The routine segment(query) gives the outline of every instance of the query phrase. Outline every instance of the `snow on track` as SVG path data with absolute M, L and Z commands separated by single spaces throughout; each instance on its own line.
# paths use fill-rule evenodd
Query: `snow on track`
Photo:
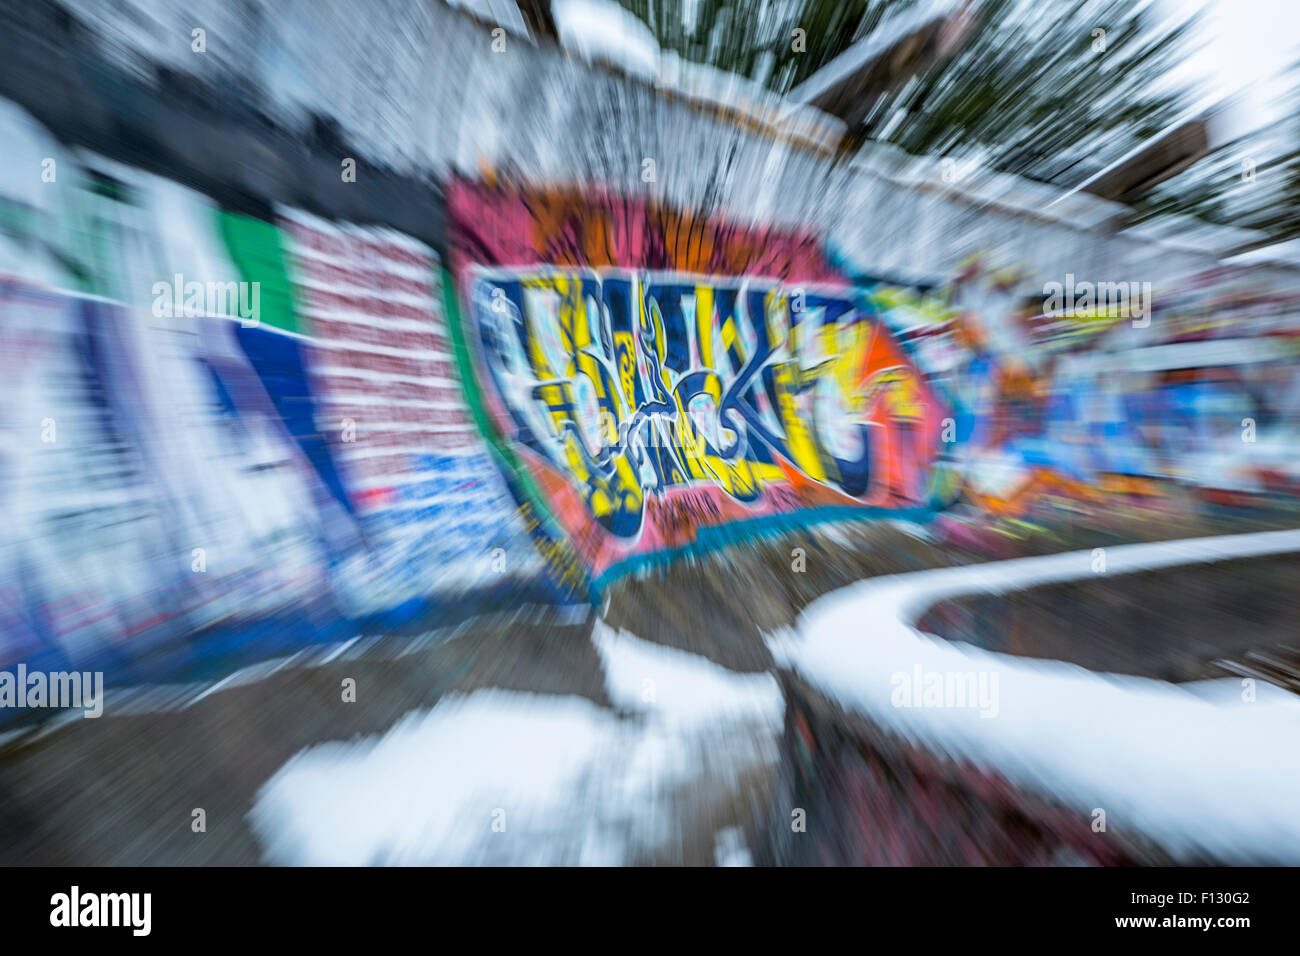
M 1108 827 L 1132 827 L 1179 855 L 1191 856 L 1203 850 L 1226 862 L 1260 859 L 1300 864 L 1300 698 L 1265 684 L 1256 685 L 1256 699 L 1247 703 L 1241 682 L 1231 679 L 1176 685 L 1152 679 L 1097 673 L 1063 662 L 1016 658 L 938 639 L 915 628 L 917 617 L 939 600 L 961 594 L 1006 591 L 1094 576 L 1092 550 L 875 578 L 835 591 L 810 604 L 790 631 L 768 638 L 779 660 L 848 709 L 859 712 L 907 738 L 1001 773 L 1013 782 L 1050 795 L 1086 814 L 1104 808 Z M 1106 575 L 1300 551 L 1300 529 L 1105 548 Z M 991 708 L 944 697 L 939 681 L 981 677 L 997 698 Z M 920 687 L 910 700 L 902 691 L 937 674 L 935 696 L 923 700 Z

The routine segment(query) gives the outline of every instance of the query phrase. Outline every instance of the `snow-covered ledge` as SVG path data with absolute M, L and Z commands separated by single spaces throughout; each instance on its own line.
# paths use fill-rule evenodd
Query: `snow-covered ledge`
M 1300 551 L 1300 529 L 1105 548 L 1103 572 L 1097 552 L 1083 551 L 875 578 L 832 592 L 809 605 L 791 631 L 769 638 L 778 660 L 842 706 L 936 752 L 955 756 L 1091 816 L 1103 809 L 1109 826 L 1131 828 L 1160 844 L 1175 857 L 1300 863 L 1300 699 L 1273 686 L 1226 679 L 1176 685 L 1153 679 L 1092 672 L 1069 663 L 1018 658 L 945 641 L 916 629 L 917 618 L 941 599 L 978 592 L 1001 593 L 1055 582 Z

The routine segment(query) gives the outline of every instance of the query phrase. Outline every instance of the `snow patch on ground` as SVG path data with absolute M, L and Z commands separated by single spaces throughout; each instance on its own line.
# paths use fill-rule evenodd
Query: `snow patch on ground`
M 743 831 L 736 827 L 730 827 L 722 830 L 716 835 L 715 850 L 715 862 L 718 867 L 750 867 L 754 865 L 751 854 L 745 844 Z
M 642 640 L 625 631 L 615 631 L 602 621 L 596 621 L 592 637 L 604 665 L 607 693 L 619 708 L 650 714 L 663 723 L 683 728 L 697 728 L 714 721 L 779 726 L 784 714 L 784 701 L 775 677 L 771 673 L 737 674 L 697 655 Z
M 262 788 L 249 816 L 269 863 L 284 865 L 465 865 L 613 865 L 649 859 L 683 838 L 682 822 L 726 798 L 744 776 L 774 761 L 785 705 L 772 675 L 736 675 L 699 657 L 646 642 L 597 622 L 592 636 L 606 669 L 609 695 L 631 717 L 621 717 L 584 699 L 491 690 L 445 697 L 432 709 L 409 714 L 383 735 L 311 747 L 294 756 Z M 750 857 L 738 829 L 715 848 L 719 861 L 742 866 Z
M 449 695 L 430 711 L 410 713 L 384 735 L 312 747 L 294 756 L 262 789 L 250 815 L 270 863 L 285 865 L 452 864 L 498 860 L 489 839 L 518 846 L 514 833 L 543 833 L 549 820 L 564 810 L 563 801 L 581 787 L 582 776 L 617 734 L 608 713 L 577 697 L 552 698 L 488 690 L 467 696 Z M 600 820 L 590 819 L 573 849 L 576 863 L 609 862 L 609 845 L 600 838 Z M 497 809 L 504 810 L 505 833 L 492 832 Z

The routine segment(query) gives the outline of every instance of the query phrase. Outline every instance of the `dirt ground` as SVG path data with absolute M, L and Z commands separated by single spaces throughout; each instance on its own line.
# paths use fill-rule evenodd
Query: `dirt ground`
M 647 641 L 689 651 L 737 672 L 775 671 L 762 635 L 793 623 L 800 610 L 820 594 L 862 578 L 966 562 L 991 556 L 917 528 L 888 522 L 825 526 L 670 565 L 614 583 L 602 608 L 565 623 L 540 608 L 486 616 L 418 638 L 375 635 L 324 661 L 319 653 L 196 698 L 186 693 L 159 712 L 126 714 L 109 706 L 100 720 L 75 720 L 9 739 L 0 749 L 0 864 L 153 865 L 258 864 L 263 859 L 247 818 L 257 790 L 292 756 L 312 744 L 383 732 L 409 711 L 433 706 L 445 693 L 491 687 L 545 694 L 573 694 L 610 708 L 600 659 L 590 639 L 595 614 Z M 1261 650 L 1250 628 L 1264 627 L 1269 644 L 1300 641 L 1276 594 L 1294 579 L 1300 560 L 1288 558 L 1228 575 L 1193 573 L 1179 593 L 1154 576 L 1141 575 L 1101 593 L 1075 586 L 1014 596 L 1003 607 L 945 607 L 931 617 L 958 638 L 980 641 L 1010 653 L 1076 659 L 1085 665 L 1185 679 Z M 682 845 L 641 863 L 712 864 L 717 833 L 730 827 L 741 831 L 757 862 L 872 862 L 830 853 L 793 861 L 774 848 L 770 816 L 790 785 L 790 759 L 722 790 L 694 786 L 674 798 L 681 819 Z M 1109 543 L 1116 532 L 1104 528 L 1064 533 L 1042 527 L 1007 545 L 1014 555 Z M 1147 529 L 1130 523 L 1126 540 L 1186 535 L 1186 526 L 1157 523 Z M 1175 650 L 1167 636 L 1190 626 L 1195 649 Z M 357 703 L 343 703 L 340 688 L 345 677 L 356 680 Z M 206 810 L 207 833 L 191 832 L 192 810 Z M 1189 587 L 1211 610 L 1200 616 L 1187 599 Z M 794 549 L 803 549 L 804 570 L 795 570 Z M 835 722 L 818 701 L 820 720 Z M 1059 639 L 1068 621 L 1072 640 Z

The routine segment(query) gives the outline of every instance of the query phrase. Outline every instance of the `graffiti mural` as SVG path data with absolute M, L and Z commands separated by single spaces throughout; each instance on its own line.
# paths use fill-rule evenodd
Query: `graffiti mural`
M 343 585 L 351 607 L 371 611 L 430 592 L 465 589 L 493 574 L 492 557 L 499 550 L 495 573 L 532 574 L 537 562 L 514 503 L 468 417 L 446 335 L 436 253 L 397 231 L 330 222 L 295 209 L 281 208 L 278 216 L 289 258 L 289 274 L 301 324 L 309 329 L 310 392 L 317 398 L 315 429 L 325 435 L 327 451 L 340 468 L 346 506 L 358 520 L 366 546 L 349 564 Z
M 539 224 L 524 220 L 496 246 L 483 224 L 533 214 L 511 193 L 475 193 L 472 198 L 493 208 L 460 223 L 461 279 L 468 327 L 497 429 L 515 447 L 551 510 L 597 576 L 629 557 L 678 548 L 696 541 L 702 531 L 756 518 L 798 516 L 825 508 L 902 509 L 925 505 L 940 444 L 942 404 L 866 300 L 830 269 L 802 235 L 767 234 L 665 214 L 650 205 L 617 200 L 577 209 L 566 219 L 550 201 L 541 205 L 542 226 L 564 230 L 564 236 L 535 244 L 532 254 L 517 243 Z M 448 200 L 453 211 L 477 209 L 463 191 Z M 666 224 L 698 230 L 695 243 L 663 230 Z M 641 269 L 641 259 L 673 268 Z M 747 268 L 750 251 L 764 273 Z M 588 257 L 597 263 L 577 267 L 569 261 Z M 715 265 L 728 273 L 694 271 Z
M 117 685 L 160 680 L 181 682 L 321 643 L 454 621 L 507 604 L 556 600 L 542 567 L 552 570 L 565 554 L 539 530 L 535 507 L 519 499 L 469 413 L 459 337 L 443 316 L 445 270 L 435 251 L 400 232 L 318 219 L 285 207 L 273 222 L 220 209 L 202 193 L 88 152 L 61 170 L 66 180 L 51 209 L 49 270 L 14 256 L 0 259 L 0 364 L 11 386 L 0 394 L 0 480 L 6 492 L 0 542 L 0 667 L 93 667 Z M 37 248 L 39 220 L 19 217 L 17 253 Z M 0 724 L 22 717 L 20 708 L 0 712 Z M 584 589 L 575 575 L 561 601 Z M 204 289 L 234 290 L 224 298 L 204 297 Z

